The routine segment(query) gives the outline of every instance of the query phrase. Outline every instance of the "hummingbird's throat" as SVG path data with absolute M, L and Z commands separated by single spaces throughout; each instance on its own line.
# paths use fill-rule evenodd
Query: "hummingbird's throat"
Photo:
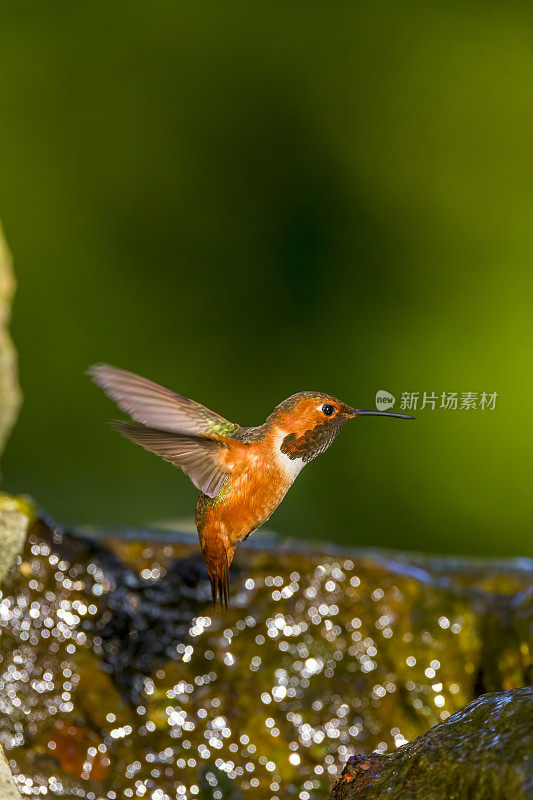
M 300 459 L 304 462 L 308 462 L 326 450 L 336 437 L 345 421 L 346 420 L 341 417 L 318 424 L 313 428 L 299 435 L 293 432 L 284 437 L 281 443 L 280 449 L 290 460 Z

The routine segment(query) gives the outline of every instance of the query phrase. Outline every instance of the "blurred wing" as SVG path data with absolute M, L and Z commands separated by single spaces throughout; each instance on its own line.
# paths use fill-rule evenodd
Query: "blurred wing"
M 199 490 L 210 497 L 216 497 L 229 474 L 230 470 L 223 463 L 222 456 L 225 446 L 213 440 L 201 437 L 188 436 L 152 429 L 140 424 L 123 422 L 115 422 L 111 425 L 121 434 L 144 448 L 183 470 Z
M 93 379 L 116 404 L 136 421 L 154 428 L 186 435 L 199 436 L 219 435 L 228 436 L 239 427 L 200 404 L 136 374 L 104 364 L 99 364 L 89 368 L 88 373 Z

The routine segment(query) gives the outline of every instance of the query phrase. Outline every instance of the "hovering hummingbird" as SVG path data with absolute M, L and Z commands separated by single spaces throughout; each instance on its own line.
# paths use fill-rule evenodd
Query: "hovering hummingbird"
M 269 519 L 304 466 L 327 449 L 349 419 L 367 415 L 414 419 L 410 416 L 382 411 L 354 409 L 331 395 L 319 392 L 303 391 L 293 395 L 278 405 L 261 426 L 245 427 L 231 422 L 200 404 L 136 374 L 102 364 L 91 367 L 88 372 L 96 382 L 134 422 L 113 422 L 113 426 L 119 433 L 183 470 L 200 491 L 196 509 L 196 522 L 201 549 L 210 578 L 213 600 L 227 607 L 229 594 L 229 569 L 237 543 L 246 539 Z

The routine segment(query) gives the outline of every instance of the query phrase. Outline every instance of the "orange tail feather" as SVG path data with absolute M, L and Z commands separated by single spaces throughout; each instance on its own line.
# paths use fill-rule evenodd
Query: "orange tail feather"
M 210 578 L 213 602 L 215 608 L 218 599 L 223 608 L 227 609 L 229 600 L 229 567 L 233 557 L 235 546 L 228 541 L 227 536 L 219 531 L 203 531 L 201 542 L 202 552 Z

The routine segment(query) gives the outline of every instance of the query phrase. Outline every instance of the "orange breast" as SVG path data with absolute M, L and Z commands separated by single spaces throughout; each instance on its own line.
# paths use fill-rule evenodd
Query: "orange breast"
M 238 444 L 226 458 L 233 461 L 233 468 L 228 482 L 217 497 L 209 501 L 199 498 L 197 520 L 200 536 L 205 528 L 214 528 L 224 533 L 233 545 L 266 522 L 282 500 L 292 482 L 287 476 L 278 462 L 269 443 L 263 442 L 256 442 L 249 444 Z

